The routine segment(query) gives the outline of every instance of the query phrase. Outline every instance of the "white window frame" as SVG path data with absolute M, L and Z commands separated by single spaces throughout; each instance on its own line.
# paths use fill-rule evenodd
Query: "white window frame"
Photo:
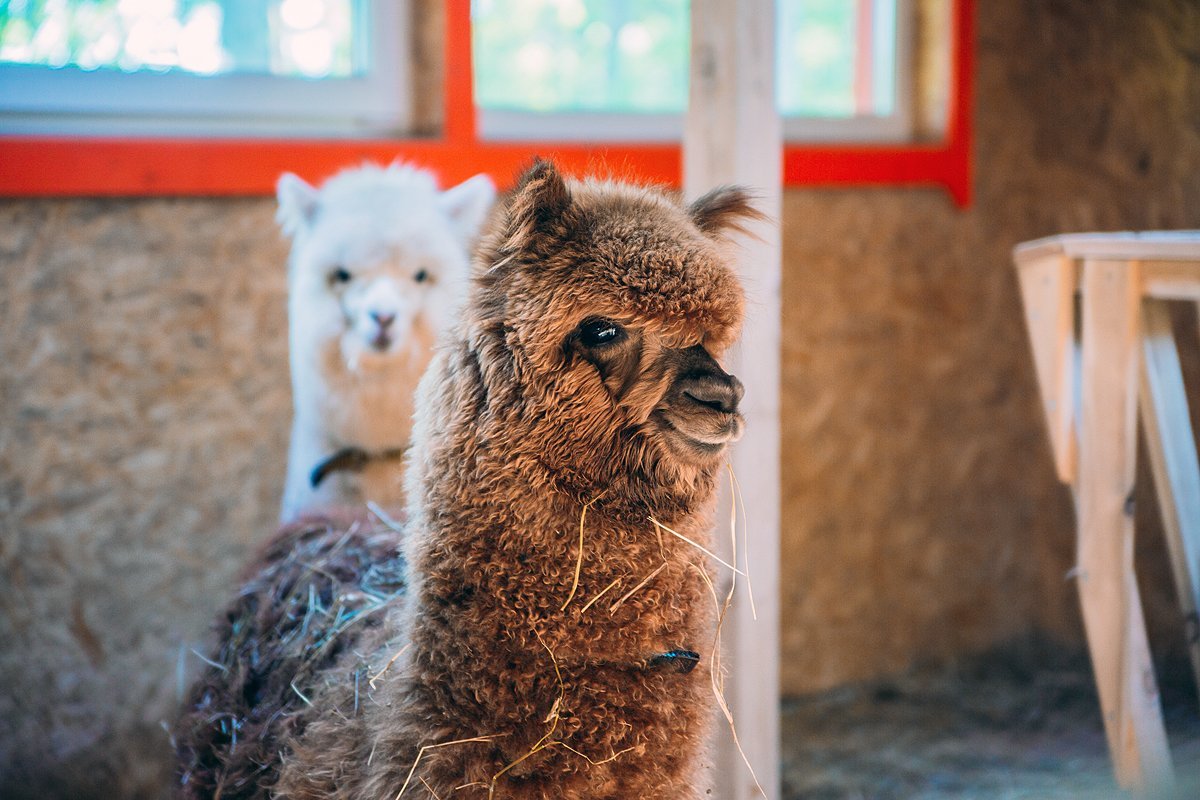
M 257 74 L 198 75 L 180 71 L 154 72 L 146 70 L 128 73 L 109 69 L 84 70 L 73 66 L 58 68 L 36 65 L 0 64 L 0 132 L 12 135 L 115 136 L 234 136 L 284 138 L 313 137 L 366 138 L 393 137 L 409 130 L 412 104 L 408 0 L 369 0 L 356 14 L 356 29 L 367 31 L 365 72 L 358 76 L 316 79 Z
M 683 140 L 684 114 L 592 112 L 585 111 L 545 113 L 478 107 L 478 124 L 481 139 L 494 141 L 635 142 L 675 142 Z M 890 64 L 874 63 L 874 70 L 892 69 L 894 77 L 894 97 L 892 113 L 886 116 L 860 116 L 845 118 L 824 118 L 809 116 L 783 116 L 784 136 L 788 142 L 813 143 L 906 143 L 912 141 L 914 132 L 913 95 L 915 85 L 913 73 L 914 6 L 912 0 L 896 0 L 894 61 Z M 876 39 L 884 35 L 882 23 L 877 14 L 873 34 Z

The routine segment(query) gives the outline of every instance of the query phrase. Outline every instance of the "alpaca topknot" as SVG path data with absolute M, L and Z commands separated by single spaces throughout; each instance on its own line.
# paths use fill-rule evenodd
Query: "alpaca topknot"
M 323 198 L 331 205 L 369 207 L 383 197 L 389 197 L 396 188 L 405 188 L 433 193 L 437 191 L 437 182 L 429 171 L 403 161 L 397 161 L 384 166 L 368 162 L 357 168 L 341 170 L 322 185 Z
M 438 187 L 436 177 L 428 170 L 403 161 L 394 161 L 387 165 L 365 162 L 360 166 L 344 168 L 322 183 L 319 190 L 291 173 L 283 174 L 277 183 L 278 209 L 277 220 L 286 235 L 293 238 L 311 228 L 322 213 L 380 215 L 391 209 L 403 215 L 396 221 L 403 222 L 404 217 L 426 214 L 437 206 Z M 425 203 L 417 205 L 399 205 L 396 198 L 415 197 L 423 198 Z
M 728 264 L 727 237 L 732 231 L 745 231 L 748 223 L 762 218 L 746 190 L 732 185 L 715 189 L 685 208 L 658 190 L 610 180 L 564 178 L 552 163 L 540 160 L 527 170 L 493 219 L 491 230 L 476 255 L 477 305 L 515 318 L 513 297 L 540 299 L 543 304 L 535 316 L 572 321 L 571 308 L 651 321 L 676 341 L 691 339 L 723 350 L 739 335 L 745 300 L 737 276 Z

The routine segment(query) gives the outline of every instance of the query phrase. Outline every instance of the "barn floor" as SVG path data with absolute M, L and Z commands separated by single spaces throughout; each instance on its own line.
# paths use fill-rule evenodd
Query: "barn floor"
M 953 669 L 922 670 L 900 677 L 783 701 L 783 797 L 789 800 L 936 798 L 964 797 L 985 800 L 1121 797 L 1111 779 L 1104 735 L 1088 663 L 1081 655 L 1062 660 L 1052 668 L 1028 669 L 1019 657 L 995 656 Z M 1164 710 L 1179 788 L 1172 798 L 1200 798 L 1200 710 L 1186 663 L 1176 663 L 1160 673 Z

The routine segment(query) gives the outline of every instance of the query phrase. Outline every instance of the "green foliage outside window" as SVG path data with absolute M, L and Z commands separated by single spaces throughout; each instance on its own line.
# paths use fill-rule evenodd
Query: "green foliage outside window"
M 686 108 L 690 2 L 686 0 L 474 0 L 473 19 L 476 92 L 480 106 L 493 109 L 558 112 L 591 111 L 677 113 Z M 777 52 L 779 105 L 783 114 L 825 117 L 851 117 L 855 112 L 856 0 L 778 0 Z M 887 1 L 876 3 L 882 9 L 891 6 Z
M 365 50 L 354 43 L 355 21 L 364 0 L 0 0 L 0 63 L 33 64 L 55 67 L 76 66 L 86 69 L 152 70 L 156 71 L 179 70 L 200 74 L 251 73 L 313 77 L 343 77 L 361 72 L 364 65 L 355 55 Z
M 476 91 L 481 106 L 498 109 L 549 111 L 681 112 L 686 106 L 689 35 L 687 0 L 477 0 L 473 8 Z
M 203 74 L 242 72 L 321 78 L 359 75 L 366 68 L 362 25 L 367 0 L 0 0 L 0 62 L 126 70 L 182 70 Z M 680 113 L 687 105 L 690 3 L 686 0 L 474 0 L 472 8 L 476 90 L 481 108 L 519 111 Z M 777 91 L 781 112 L 790 116 L 849 117 L 855 114 L 856 0 L 778 0 Z M 891 111 L 890 83 L 876 71 L 876 112 Z M 877 13 L 887 13 L 895 0 L 876 0 Z M 874 56 L 888 64 L 889 53 Z

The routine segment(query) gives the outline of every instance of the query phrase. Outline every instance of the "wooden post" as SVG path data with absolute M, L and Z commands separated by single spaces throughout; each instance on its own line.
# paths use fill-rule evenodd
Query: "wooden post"
M 1078 579 L 1083 614 L 1107 737 L 1118 783 L 1123 787 L 1155 790 L 1172 784 L 1171 766 L 1133 566 L 1133 493 L 1135 473 L 1138 378 L 1138 339 L 1140 291 L 1137 263 L 1120 260 L 1085 260 L 1082 281 L 1083 346 L 1081 424 L 1078 482 Z
M 732 453 L 731 464 L 739 479 L 744 502 L 749 565 L 757 609 L 755 621 L 745 592 L 740 590 L 723 630 L 726 697 L 736 720 L 738 738 L 758 780 L 751 776 L 723 719 L 716 758 L 716 799 L 739 800 L 780 794 L 779 737 L 779 534 L 780 514 L 779 431 L 780 329 L 782 130 L 775 102 L 775 4 L 770 0 L 692 0 L 691 9 L 692 46 L 689 105 L 684 136 L 684 193 L 690 200 L 720 184 L 749 186 L 758 196 L 757 207 L 771 218 L 768 223 L 754 226 L 753 236 L 739 238 L 737 259 L 747 293 L 747 315 L 742 340 L 728 366 L 745 384 L 746 435 Z M 730 498 L 726 492 L 718 519 L 722 530 L 727 524 Z

